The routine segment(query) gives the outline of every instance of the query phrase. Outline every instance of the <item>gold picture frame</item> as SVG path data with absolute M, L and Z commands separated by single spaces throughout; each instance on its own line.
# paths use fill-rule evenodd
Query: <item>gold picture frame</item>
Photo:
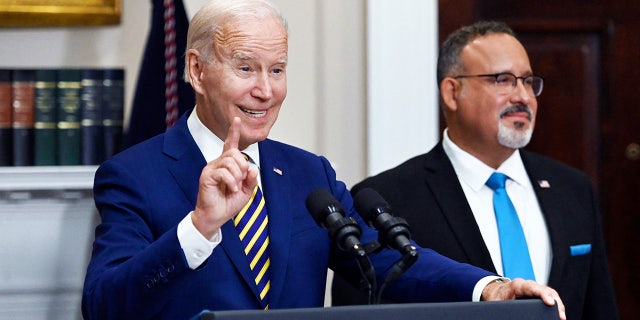
M 120 23 L 121 17 L 121 0 L 0 0 L 0 27 L 53 27 L 76 26 L 93 26 L 116 25 Z

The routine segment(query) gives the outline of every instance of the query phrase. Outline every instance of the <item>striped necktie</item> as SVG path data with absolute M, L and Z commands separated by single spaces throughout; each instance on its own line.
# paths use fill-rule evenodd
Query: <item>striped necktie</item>
M 490 177 L 486 183 L 494 192 L 493 202 L 498 228 L 504 276 L 510 278 L 523 278 L 529 280 L 535 280 L 531 261 L 525 236 L 516 211 L 505 189 L 505 184 L 507 176 L 498 172 L 494 172 Z
M 245 206 L 234 219 L 234 224 L 238 233 L 248 259 L 249 264 L 254 276 L 255 283 L 259 291 L 262 307 L 267 310 L 269 306 L 270 275 L 269 268 L 270 264 L 269 251 L 268 221 L 267 210 L 261 190 L 257 184 L 254 189 L 252 197 Z M 250 163 L 254 163 L 252 159 L 246 155 L 244 155 Z

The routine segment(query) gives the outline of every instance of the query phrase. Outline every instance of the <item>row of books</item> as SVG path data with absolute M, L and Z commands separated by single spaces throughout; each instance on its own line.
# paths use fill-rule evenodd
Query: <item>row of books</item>
M 124 70 L 120 68 L 36 68 L 32 69 L 0 69 L 0 166 L 18 166 L 97 165 L 120 150 L 123 142 L 124 88 Z

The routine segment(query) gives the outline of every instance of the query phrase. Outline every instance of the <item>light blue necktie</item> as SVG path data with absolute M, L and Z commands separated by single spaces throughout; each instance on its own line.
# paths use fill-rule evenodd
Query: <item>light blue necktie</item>
M 498 228 L 501 251 L 504 276 L 510 278 L 522 278 L 530 280 L 535 280 L 526 240 L 516 211 L 505 189 L 505 183 L 508 177 L 502 173 L 494 172 L 485 184 L 494 190 L 493 204 Z

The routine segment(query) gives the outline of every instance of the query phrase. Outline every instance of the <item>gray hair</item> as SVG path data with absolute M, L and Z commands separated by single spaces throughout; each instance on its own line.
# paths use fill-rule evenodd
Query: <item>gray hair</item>
M 206 62 L 210 61 L 210 52 L 214 44 L 214 33 L 229 20 L 236 21 L 245 18 L 256 18 L 271 17 L 275 16 L 279 19 L 288 35 L 288 25 L 286 20 L 275 5 L 267 0 L 211 0 L 202 7 L 194 16 L 190 22 L 187 37 L 186 50 L 193 49 L 199 51 Z M 188 68 L 188 64 L 185 60 L 184 80 L 189 84 Z

